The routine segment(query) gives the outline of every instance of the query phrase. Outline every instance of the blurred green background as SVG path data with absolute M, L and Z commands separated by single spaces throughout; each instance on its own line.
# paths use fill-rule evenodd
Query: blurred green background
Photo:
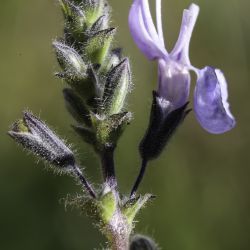
M 226 134 L 218 136 L 208 134 L 200 127 L 192 112 L 161 158 L 151 163 L 140 192 L 151 192 L 158 196 L 155 202 L 140 214 L 135 232 L 145 233 L 153 236 L 163 249 L 176 250 L 250 250 L 250 152 L 249 104 L 250 96 L 250 48 L 250 23 L 249 18 L 250 2 L 246 0 L 195 0 L 201 6 L 201 11 L 191 44 L 191 61 L 198 67 L 213 65 L 222 68 L 228 78 L 232 111 L 238 122 L 234 130 Z M 70 142 L 74 143 L 79 159 L 86 168 L 86 172 L 92 181 L 100 182 L 98 161 L 91 149 L 80 141 L 72 132 L 69 125 L 73 122 L 70 116 L 66 113 L 61 92 L 63 83 L 53 77 L 53 72 L 58 68 L 51 46 L 52 39 L 61 36 L 63 21 L 56 0 L 1 0 L 0 9 L 0 104 L 0 237 L 0 249 L 7 250 L 73 250 L 94 249 L 104 244 L 104 239 L 85 216 L 79 216 L 77 211 L 65 211 L 64 205 L 58 201 L 69 193 L 74 193 L 79 191 L 72 180 L 65 176 L 56 176 L 43 169 L 42 163 L 36 164 L 32 156 L 28 156 L 6 135 L 9 125 L 20 116 L 23 109 L 28 108 L 38 114 Z M 113 10 L 114 25 L 118 26 L 117 44 L 124 46 L 124 53 L 131 58 L 133 72 L 134 90 L 129 99 L 129 108 L 134 114 L 135 118 L 122 138 L 116 154 L 117 170 L 121 191 L 128 193 L 138 171 L 139 161 L 137 147 L 147 125 L 151 101 L 151 92 L 155 85 L 157 77 L 156 65 L 148 62 L 135 46 L 129 34 L 127 23 L 127 17 L 131 1 L 117 0 L 110 0 Z M 190 0 L 166 0 L 163 7 L 164 27 L 168 47 L 173 46 L 178 34 L 183 9 L 190 4 Z

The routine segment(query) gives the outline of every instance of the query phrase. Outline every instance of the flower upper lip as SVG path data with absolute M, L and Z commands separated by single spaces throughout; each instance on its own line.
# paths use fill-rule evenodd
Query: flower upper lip
M 131 9 L 129 16 L 129 24 L 131 32 L 138 46 L 150 60 L 153 60 L 161 58 L 167 60 L 172 57 L 174 60 L 181 59 L 183 64 L 190 65 L 190 62 L 188 56 L 189 45 L 191 38 L 192 33 L 199 13 L 199 7 L 195 4 L 191 4 L 189 8 L 184 10 L 183 15 L 180 33 L 177 41 L 172 51 L 169 54 L 165 45 L 163 31 L 162 27 L 161 8 L 161 0 L 156 0 L 156 18 L 157 30 L 154 24 L 150 10 L 148 0 L 135 0 Z M 144 50 L 143 46 L 147 47 L 148 51 Z M 181 56 L 183 58 L 178 58 Z

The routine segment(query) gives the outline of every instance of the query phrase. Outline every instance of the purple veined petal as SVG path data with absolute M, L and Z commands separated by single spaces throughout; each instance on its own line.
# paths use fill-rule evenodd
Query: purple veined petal
M 189 52 L 189 47 L 193 30 L 199 13 L 199 6 L 195 5 L 196 4 L 191 4 L 189 8 L 184 10 L 183 15 L 181 27 L 178 39 L 173 50 L 172 49 L 171 55 L 175 60 L 179 60 L 181 62 L 186 65 L 190 65 Z
M 228 96 L 227 85 L 225 78 L 223 74 L 220 70 L 209 67 L 205 67 L 204 69 L 200 70 L 194 94 L 194 110 L 197 118 L 202 127 L 209 132 L 215 134 L 220 134 L 228 131 L 232 129 L 235 125 L 235 120 L 229 109 L 229 104 L 227 100 Z
M 158 88 L 157 93 L 162 97 L 167 100 L 173 105 L 174 109 L 177 109 L 181 107 L 187 103 L 189 97 L 190 87 L 191 78 L 188 70 L 181 65 L 173 61 L 167 61 L 167 62 L 162 59 L 160 60 L 159 61 L 158 70 L 159 74 L 158 79 Z
M 149 60 L 153 60 L 159 58 L 161 58 L 167 56 L 167 53 L 164 47 L 162 47 L 158 36 L 156 42 L 154 39 L 156 39 L 155 37 L 153 38 L 149 32 L 148 27 L 149 27 L 149 23 L 145 24 L 145 17 L 148 15 L 143 14 L 143 10 L 145 12 L 142 7 L 142 1 L 145 1 L 143 0 L 134 0 L 134 1 L 130 10 L 129 17 L 129 26 L 131 34 L 134 40 L 138 47 L 142 52 Z

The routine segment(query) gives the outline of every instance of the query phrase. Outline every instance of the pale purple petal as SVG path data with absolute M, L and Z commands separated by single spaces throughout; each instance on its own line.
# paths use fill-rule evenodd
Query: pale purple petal
M 226 132 L 232 129 L 235 125 L 235 120 L 231 113 L 229 109 L 229 104 L 227 101 L 228 96 L 227 85 L 226 81 L 223 74 L 220 70 L 209 67 L 205 67 L 204 69 L 200 70 L 194 95 L 194 109 L 196 116 L 202 127 L 211 133 L 218 134 Z
M 181 65 L 178 64 L 174 62 L 167 62 L 163 60 L 159 60 L 159 64 L 158 68 L 159 74 L 158 79 L 158 88 L 157 93 L 162 97 L 171 102 L 174 107 L 174 109 L 177 109 L 185 105 L 188 100 L 190 87 L 190 75 L 188 71 Z
M 150 9 L 149 5 L 148 0 L 140 0 L 139 3 L 140 6 L 142 11 L 142 15 L 146 29 L 148 32 L 150 36 L 154 42 L 159 42 L 160 40 L 154 24 L 150 10 Z
M 161 4 L 161 0 L 156 0 L 156 16 L 157 28 L 159 39 L 163 47 L 165 48 L 164 36 L 163 32 L 162 21 L 162 13 Z
M 148 0 L 134 0 L 134 1 L 130 10 L 129 17 L 129 26 L 131 34 L 135 42 L 144 55 L 150 60 L 166 57 L 167 53 L 165 49 L 162 45 L 160 41 L 154 25 L 152 19 L 147 1 Z
M 181 27 L 178 39 L 173 50 L 172 49 L 171 55 L 175 60 L 179 60 L 181 62 L 186 65 L 190 65 L 189 52 L 189 47 L 193 30 L 199 13 L 199 8 L 196 4 L 191 4 L 189 8 L 184 10 L 183 15 Z

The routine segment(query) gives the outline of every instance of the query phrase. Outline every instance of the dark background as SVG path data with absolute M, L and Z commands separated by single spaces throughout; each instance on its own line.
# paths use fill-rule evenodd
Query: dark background
M 249 148 L 250 144 L 249 113 L 250 85 L 249 78 L 250 56 L 249 44 L 250 40 L 250 23 L 249 18 L 250 2 L 246 0 L 198 0 L 195 2 L 200 5 L 201 11 L 191 44 L 191 60 L 196 67 L 211 65 L 219 67 L 225 72 L 229 85 L 231 109 L 237 120 L 237 127 L 230 132 L 219 136 L 209 134 L 200 127 L 192 113 L 162 156 L 157 160 L 151 163 L 140 192 L 151 192 L 158 196 L 155 202 L 142 212 L 135 231 L 152 235 L 164 250 L 250 250 L 250 198 L 249 194 L 250 160 Z M 68 176 L 56 176 L 44 169 L 42 163 L 36 164 L 32 156 L 28 156 L 6 135 L 9 125 L 20 116 L 23 109 L 28 108 L 47 122 L 74 145 L 90 179 L 95 182 L 100 182 L 99 165 L 93 151 L 75 136 L 69 126 L 73 121 L 65 110 L 61 92 L 63 85 L 61 81 L 54 78 L 53 73 L 58 68 L 51 46 L 52 39 L 61 36 L 63 20 L 56 0 L 1 0 L 0 9 L 0 171 L 0 250 L 72 250 L 95 249 L 104 244 L 104 239 L 85 216 L 79 216 L 77 211 L 65 211 L 64 205 L 58 201 L 69 193 L 80 192 L 73 182 Z M 148 62 L 135 46 L 130 36 L 127 24 L 127 17 L 131 1 L 110 0 L 113 10 L 114 25 L 118 26 L 117 44 L 124 46 L 124 53 L 130 57 L 133 71 L 134 90 L 129 99 L 129 108 L 134 114 L 135 118 L 121 140 L 116 155 L 117 169 L 121 190 L 128 194 L 138 170 L 139 162 L 137 147 L 147 125 L 151 101 L 151 92 L 155 85 L 157 78 L 156 64 Z M 189 5 L 191 1 L 169 0 L 163 2 L 164 31 L 169 49 L 177 39 L 183 9 Z

